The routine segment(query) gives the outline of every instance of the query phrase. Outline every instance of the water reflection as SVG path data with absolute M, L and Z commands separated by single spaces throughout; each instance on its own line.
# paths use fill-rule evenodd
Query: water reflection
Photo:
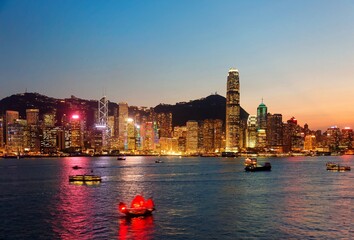
M 151 215 L 152 216 L 140 217 L 136 217 L 132 218 L 122 217 L 119 220 L 119 222 L 118 239 L 122 240 L 129 239 L 153 239 L 154 229 L 154 225 L 153 216 Z
M 77 173 L 81 170 L 73 170 L 71 165 L 76 164 L 80 166 L 84 166 L 88 164 L 89 159 L 85 158 L 68 158 L 63 161 L 64 166 L 60 169 L 62 170 L 59 188 L 59 192 L 54 197 L 51 204 L 51 213 L 53 217 L 52 224 L 53 231 L 62 239 L 81 239 L 83 235 L 87 239 L 93 239 L 95 225 L 97 224 L 94 217 L 95 213 L 94 203 L 92 195 L 92 189 L 89 185 L 95 186 L 101 182 L 84 182 L 76 181 L 69 183 L 69 176 Z

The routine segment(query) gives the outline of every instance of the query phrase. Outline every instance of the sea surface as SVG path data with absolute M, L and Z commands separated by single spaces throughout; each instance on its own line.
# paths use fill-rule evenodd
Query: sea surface
M 244 158 L 229 158 L 129 157 L 124 161 L 117 161 L 115 157 L 82 157 L 27 159 L 0 159 L 0 239 L 167 239 L 311 239 L 354 239 L 354 156 L 342 156 L 334 157 L 319 157 L 258 158 L 258 163 L 271 162 L 272 172 L 244 172 Z M 149 217 L 127 219 L 118 212 L 118 203 L 121 201 L 129 204 L 136 194 L 142 194 L 145 198 L 153 197 L 157 210 Z M 91 173 L 103 176 L 100 184 L 85 185 L 73 184 L 68 181 L 69 175 Z M 327 172 L 325 164 L 330 161 L 351 166 L 352 172 Z M 84 168 L 73 170 L 74 164 Z M 163 163 L 155 163 L 155 159 L 161 159 Z

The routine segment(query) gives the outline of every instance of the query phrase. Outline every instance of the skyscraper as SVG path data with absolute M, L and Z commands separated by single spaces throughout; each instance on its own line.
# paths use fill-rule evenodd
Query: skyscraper
M 262 98 L 262 103 L 258 106 L 257 111 L 257 147 L 260 148 L 265 148 L 267 145 L 267 108 L 265 104 L 264 105 L 263 100 Z
M 257 117 L 254 115 L 250 115 L 248 116 L 247 125 L 247 140 L 246 147 L 249 148 L 254 148 L 256 147 L 257 135 Z
M 186 124 L 187 128 L 186 147 L 186 152 L 190 154 L 194 154 L 198 152 L 198 131 L 199 125 L 198 127 L 198 122 L 193 120 L 189 120 Z
M 39 121 L 39 109 L 26 109 L 26 115 L 27 125 L 37 125 Z
M 240 97 L 239 88 L 240 90 L 239 81 L 239 73 L 237 69 L 230 69 L 228 73 L 227 82 L 226 105 L 226 152 L 239 152 L 240 138 Z
M 118 121 L 119 127 L 118 125 L 119 144 L 120 151 L 126 148 L 127 144 L 127 120 L 129 115 L 128 114 L 128 104 L 126 103 L 120 102 L 118 108 L 119 106 L 119 112 Z
M 19 117 L 19 113 L 20 112 L 16 111 L 7 110 L 5 114 L 5 142 L 7 145 L 8 141 L 8 126 L 15 123 L 16 119 L 20 118 Z

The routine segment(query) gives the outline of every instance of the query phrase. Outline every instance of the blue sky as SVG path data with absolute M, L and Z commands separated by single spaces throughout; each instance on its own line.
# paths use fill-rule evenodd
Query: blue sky
M 308 123 L 311 128 L 325 128 L 334 125 L 354 127 L 353 89 L 354 85 L 354 1 L 311 1 L 288 0 L 278 1 L 209 1 L 205 0 L 95 1 L 0 0 L 0 98 L 25 91 L 41 93 L 52 97 L 63 98 L 73 96 L 89 99 L 98 99 L 104 94 L 113 102 L 126 102 L 130 105 L 145 106 L 154 106 L 160 103 L 173 103 L 205 97 L 216 92 L 225 97 L 227 72 L 231 66 L 240 70 L 241 105 L 252 115 L 263 97 L 270 113 L 282 113 L 285 121 L 294 115 L 301 124 Z

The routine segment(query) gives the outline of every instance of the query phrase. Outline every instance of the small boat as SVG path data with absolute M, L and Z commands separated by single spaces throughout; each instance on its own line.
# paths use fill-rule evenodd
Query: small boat
M 155 160 L 155 163 L 163 163 L 163 161 L 158 159 L 159 160 Z
M 155 210 L 155 206 L 153 200 L 150 198 L 146 200 L 141 195 L 137 195 L 133 200 L 130 207 L 128 208 L 126 204 L 122 202 L 119 203 L 119 211 L 124 214 L 128 217 L 133 217 L 146 216 L 151 215 L 154 210 Z
M 271 164 L 268 162 L 267 162 L 263 165 L 258 165 L 257 160 L 258 159 L 252 158 L 246 158 L 245 161 L 245 171 L 251 172 L 262 171 L 271 171 Z
M 347 166 L 341 165 L 338 163 L 337 163 L 330 162 L 326 163 L 326 169 L 329 171 L 349 171 L 351 170 L 350 166 Z
M 117 160 L 126 160 L 126 157 L 124 156 L 119 156 L 118 155 Z
M 89 175 L 83 174 L 85 175 L 70 175 L 69 178 L 69 182 L 79 181 L 82 182 L 97 181 L 101 181 L 101 177 L 97 175 L 87 174 Z
M 83 168 L 77 165 L 73 166 L 72 168 L 76 170 L 78 169 L 82 169 Z

